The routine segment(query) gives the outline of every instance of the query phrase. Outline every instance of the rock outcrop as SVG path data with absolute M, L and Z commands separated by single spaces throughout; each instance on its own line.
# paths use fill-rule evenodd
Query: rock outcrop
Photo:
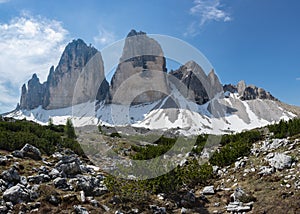
M 241 100 L 248 100 L 261 99 L 278 100 L 268 92 L 263 89 L 253 85 L 246 85 L 245 81 L 241 80 L 236 86 L 231 84 L 227 84 L 223 86 L 223 88 L 224 92 L 237 93 L 238 93 L 239 96 Z
M 109 87 L 104 75 L 104 70 L 102 57 L 100 52 L 99 52 L 93 47 L 86 45 L 83 40 L 79 39 L 73 41 L 67 45 L 62 55 L 58 65 L 55 69 L 52 65 L 46 83 L 41 84 L 36 74 L 33 75 L 27 86 L 24 83 L 22 89 L 20 105 L 20 109 L 25 109 L 29 110 L 41 106 L 45 109 L 55 109 L 67 107 L 77 104 L 97 99 L 104 100 L 108 92 Z M 102 94 L 98 96 L 98 90 Z
M 187 89 L 187 93 L 185 96 L 190 99 L 201 105 L 207 102 L 215 96 L 218 92 L 222 92 L 222 86 L 220 82 L 213 69 L 207 76 L 201 67 L 197 63 L 193 61 L 188 61 L 185 65 L 181 66 L 178 70 L 172 71 L 169 73 L 174 76 L 178 79 L 185 85 Z
M 134 105 L 142 103 L 155 101 L 165 97 L 169 90 L 166 77 L 166 61 L 162 49 L 157 41 L 149 37 L 143 32 L 137 32 L 133 29 L 127 36 L 120 61 L 115 73 L 112 78 L 111 82 L 109 102 L 115 103 L 130 104 Z
M 44 97 L 45 91 L 45 85 L 40 83 L 39 79 L 35 73 L 32 77 L 28 82 L 27 88 L 25 84 L 22 87 L 21 95 L 20 108 L 30 110 L 28 109 L 33 109 L 41 105 L 42 105 Z

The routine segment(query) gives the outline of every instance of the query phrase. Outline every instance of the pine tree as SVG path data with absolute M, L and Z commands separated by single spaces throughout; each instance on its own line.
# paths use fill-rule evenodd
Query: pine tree
M 76 137 L 75 130 L 73 126 L 72 122 L 70 118 L 68 118 L 65 126 L 65 132 L 68 138 L 73 139 L 77 138 Z

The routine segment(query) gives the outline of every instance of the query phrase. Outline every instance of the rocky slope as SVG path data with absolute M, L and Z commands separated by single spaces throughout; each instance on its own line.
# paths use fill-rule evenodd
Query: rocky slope
M 204 185 L 199 179 L 199 184 L 192 186 L 184 186 L 175 193 L 166 193 L 152 194 L 146 199 L 130 196 L 131 200 L 124 201 L 127 193 L 119 191 L 119 196 L 114 192 L 110 192 L 104 181 L 108 175 L 101 170 L 101 164 L 95 166 L 87 159 L 77 155 L 69 149 L 63 149 L 48 156 L 41 153 L 38 148 L 27 144 L 21 149 L 10 152 L 2 150 L 0 152 L 0 213 L 119 213 L 187 213 L 265 213 L 269 214 L 288 213 L 299 213 L 300 185 L 300 166 L 299 162 L 300 142 L 298 137 L 278 139 L 274 138 L 270 135 L 266 135 L 263 139 L 253 144 L 249 156 L 241 157 L 233 164 L 225 167 L 213 166 L 214 177 Z M 111 144 L 126 157 L 133 151 L 129 146 L 133 144 L 126 138 L 121 139 L 103 136 L 107 144 Z M 186 159 L 181 166 L 187 166 L 195 160 L 206 156 L 206 149 L 200 154 L 192 152 L 182 156 Z M 128 186 L 128 191 L 140 188 Z

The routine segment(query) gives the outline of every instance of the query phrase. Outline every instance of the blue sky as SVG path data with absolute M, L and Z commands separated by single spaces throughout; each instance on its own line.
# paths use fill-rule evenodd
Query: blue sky
M 222 83 L 231 83 L 235 84 L 242 79 L 247 83 L 262 87 L 284 102 L 300 106 L 299 94 L 300 90 L 300 1 L 296 0 L 173 0 L 128 0 L 124 1 L 110 0 L 89 0 L 85 1 L 69 0 L 60 1 L 56 0 L 49 1 L 37 0 L 0 0 L 0 113 L 13 109 L 19 100 L 20 88 L 23 83 L 27 82 L 33 73 L 37 73 L 41 81 L 45 80 L 51 65 L 57 65 L 61 53 L 66 44 L 74 38 L 82 38 L 87 44 L 91 43 L 100 50 L 116 40 L 123 39 L 132 28 L 154 34 L 160 34 L 172 36 L 186 41 L 201 51 L 209 60 L 215 69 Z

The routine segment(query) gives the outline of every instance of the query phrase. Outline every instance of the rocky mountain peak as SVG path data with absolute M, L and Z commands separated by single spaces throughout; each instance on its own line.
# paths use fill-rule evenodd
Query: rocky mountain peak
M 101 54 L 94 47 L 86 45 L 86 43 L 80 38 L 69 43 L 66 47 L 56 68 L 53 65 L 50 69 L 46 83 L 41 84 L 36 74 L 33 74 L 32 78 L 28 82 L 28 88 L 23 84 L 20 105 L 20 109 L 33 109 L 41 105 L 45 109 L 55 109 L 67 107 L 90 100 L 96 99 L 96 96 L 99 90 L 104 93 L 101 97 L 105 97 L 108 92 L 108 83 L 103 85 L 101 89 L 100 88 L 101 82 L 105 81 L 103 63 Z
M 32 78 L 28 81 L 27 87 L 27 89 L 25 84 L 22 86 L 21 93 L 20 108 L 23 109 L 32 109 L 37 107 L 41 105 L 43 101 L 43 95 L 45 91 L 44 85 L 40 83 L 39 79 L 36 74 L 33 74 Z
M 120 59 L 119 64 L 111 80 L 110 95 L 109 102 L 123 103 L 131 100 L 133 105 L 148 102 L 156 101 L 164 97 L 168 92 L 168 85 L 165 77 L 162 72 L 166 72 L 166 61 L 161 47 L 159 43 L 153 39 L 149 37 L 143 32 L 136 32 L 135 30 L 131 30 L 126 39 L 121 58 Z M 130 80 L 125 84 L 129 87 L 123 89 L 125 94 L 118 98 L 115 95 L 120 87 L 126 80 Z M 132 99 L 132 95 L 136 97 L 133 102 Z M 132 80 L 132 83 L 128 82 Z M 129 89 L 131 93 L 128 93 Z
M 181 82 L 185 84 L 188 90 L 188 97 L 192 99 L 195 99 L 195 102 L 201 105 L 205 103 L 215 96 L 215 94 L 222 91 L 222 87 L 220 83 L 218 78 L 213 69 L 207 76 L 201 67 L 194 61 L 188 61 L 185 65 L 181 66 L 178 70 L 176 70 L 169 73 L 174 76 L 180 80 Z
M 227 85 L 224 85 L 223 88 L 224 92 L 229 91 L 227 92 L 234 93 L 238 93 L 241 100 L 249 100 L 260 99 L 279 100 L 272 95 L 268 92 L 263 89 L 251 84 L 252 85 L 246 85 L 245 81 L 243 80 L 241 80 L 236 86 L 231 84 Z
M 135 29 L 133 29 L 128 33 L 127 37 L 136 36 L 141 35 L 145 35 L 146 33 L 142 31 L 137 32 Z
M 81 69 L 91 58 L 93 56 L 98 52 L 94 47 L 88 46 L 87 45 L 82 39 L 76 39 L 78 40 L 74 40 L 67 45 L 62 55 L 58 65 L 55 71 L 57 73 L 64 73 L 72 71 L 72 69 Z

